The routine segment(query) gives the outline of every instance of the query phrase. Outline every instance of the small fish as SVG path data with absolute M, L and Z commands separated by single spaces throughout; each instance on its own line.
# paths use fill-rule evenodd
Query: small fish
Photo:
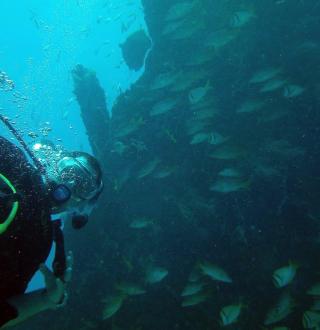
M 161 161 L 157 158 L 155 158 L 147 163 L 139 172 L 137 177 L 140 179 L 141 179 L 151 174 L 156 168 L 160 162 Z
M 39 137 L 39 135 L 35 132 L 30 132 L 29 131 L 28 136 L 34 139 Z
M 215 117 L 219 112 L 217 109 L 211 107 L 209 108 L 202 108 L 200 109 L 194 114 L 197 119 L 202 120 L 210 119 Z
M 287 83 L 285 80 L 279 79 L 274 79 L 266 82 L 260 90 L 261 93 L 272 92 L 281 88 Z
M 265 317 L 264 325 L 269 325 L 280 321 L 286 318 L 293 310 L 295 306 L 293 299 L 289 293 L 285 291 L 280 297 L 276 304 L 275 304 L 273 308 L 271 308 L 267 314 L 266 319 Z
M 155 78 L 151 84 L 150 90 L 157 90 L 168 87 L 175 83 L 176 79 L 179 77 L 179 73 L 173 72 L 168 72 L 160 74 L 156 77 Z
M 193 38 L 203 30 L 205 26 L 203 20 L 196 20 L 191 23 L 193 24 L 186 24 L 184 25 L 168 36 L 169 39 L 173 41 L 183 40 L 187 40 Z
M 36 13 L 30 10 L 29 9 L 30 13 L 30 20 L 34 23 L 36 28 L 39 30 L 41 27 L 42 24 L 43 26 L 43 22 L 41 21 L 39 21 L 38 16 Z
M 243 178 L 231 177 L 221 177 L 216 180 L 210 188 L 211 191 L 222 193 L 229 193 L 247 189 L 251 186 L 250 185 L 251 181 Z
M 179 78 L 171 88 L 170 86 L 170 91 L 173 92 L 184 92 L 186 90 L 191 88 L 194 84 L 194 80 L 192 79 L 185 79 Z
M 112 296 L 102 300 L 105 304 L 102 314 L 102 319 L 105 320 L 111 317 L 117 312 L 118 312 L 122 305 L 124 301 L 126 296 L 122 294 L 121 294 L 117 296 Z
M 180 28 L 184 25 L 184 21 L 172 21 L 174 22 L 169 22 L 169 23 L 165 25 L 161 33 L 164 36 L 170 35 L 177 31 Z
M 188 307 L 197 305 L 207 300 L 209 296 L 208 295 L 208 294 L 204 292 L 200 292 L 195 294 L 187 296 L 186 296 L 182 302 L 182 307 Z
M 146 290 L 145 290 L 140 286 L 136 284 L 132 283 L 123 282 L 116 285 L 116 289 L 123 293 L 125 295 L 132 296 L 144 294 L 146 293 Z
M 303 315 L 303 327 L 307 329 L 319 329 L 320 325 L 320 313 L 315 311 L 307 310 L 309 311 L 305 311 Z
M 266 103 L 260 100 L 255 99 L 253 100 L 249 100 L 244 103 L 238 108 L 236 112 L 239 113 L 250 113 L 255 112 L 261 109 L 265 104 Z
M 192 12 L 192 11 L 197 4 L 197 1 L 195 0 L 194 1 L 190 1 L 180 2 L 171 6 L 168 11 L 165 18 L 166 21 L 170 21 L 177 20 L 183 18 Z
M 241 178 L 242 176 L 242 174 L 237 170 L 233 168 L 226 168 L 222 170 L 217 174 L 222 177 L 233 178 Z
M 196 116 L 199 111 L 199 110 L 207 108 L 214 108 L 216 99 L 214 99 L 213 95 L 209 93 L 207 93 L 199 102 L 195 103 L 191 103 L 189 102 L 190 105 L 189 106 L 192 113 Z
M 200 102 L 207 94 L 210 89 L 212 89 L 211 84 L 210 86 L 210 81 L 207 81 L 206 85 L 204 86 L 198 87 L 191 90 L 188 95 L 189 100 L 191 104 L 195 104 Z
M 148 227 L 152 225 L 153 225 L 153 220 L 151 220 L 147 218 L 139 218 L 134 220 L 130 223 L 129 227 L 133 229 L 140 229 Z
M 250 11 L 236 11 L 231 18 L 230 23 L 231 27 L 236 28 L 237 28 L 241 27 L 250 22 L 251 19 L 255 17 L 254 13 Z
M 289 263 L 289 265 L 280 268 L 275 270 L 273 273 L 273 282 L 276 287 L 279 288 L 286 286 L 291 283 L 294 278 L 296 274 L 296 271 L 298 267 L 297 265 L 293 263 Z
M 154 178 L 162 179 L 167 177 L 171 175 L 175 170 L 175 167 L 173 166 L 169 167 L 161 168 L 160 169 L 156 171 L 153 175 Z
M 210 134 L 206 133 L 204 133 L 200 132 L 195 134 L 190 142 L 191 145 L 199 144 L 204 142 L 208 142 L 210 138 Z
M 154 105 L 149 113 L 151 117 L 152 116 L 155 116 L 166 113 L 171 110 L 176 106 L 178 100 L 170 98 L 161 101 Z
M 208 47 L 214 47 L 215 50 L 217 50 L 225 46 L 235 39 L 236 35 L 233 31 L 232 33 L 229 29 L 225 29 L 217 31 L 216 31 L 209 35 L 210 36 L 206 39 L 205 44 Z
M 73 104 L 76 99 L 75 97 L 70 97 L 66 102 L 66 106 L 69 106 Z
M 182 297 L 193 295 L 198 293 L 203 290 L 204 284 L 205 283 L 197 282 L 191 282 L 193 283 L 188 283 L 183 290 L 181 294 Z
M 226 326 L 234 323 L 237 322 L 239 317 L 241 313 L 242 307 L 243 307 L 242 304 L 237 304 L 233 305 L 229 305 L 222 308 L 220 312 L 220 322 L 222 326 Z
M 209 141 L 209 144 L 218 146 L 218 145 L 222 144 L 226 142 L 230 139 L 230 137 L 226 137 L 215 131 L 211 133 Z
M 208 127 L 208 123 L 204 121 L 194 120 L 188 120 L 186 124 L 186 130 L 188 135 L 193 135 L 202 131 L 205 131 Z
M 140 126 L 144 124 L 144 122 L 143 118 L 134 118 L 130 120 L 129 120 L 124 124 L 118 128 L 117 132 L 115 132 L 115 137 L 117 138 L 124 137 L 136 131 Z
M 206 275 L 210 277 L 211 279 L 227 283 L 232 283 L 232 280 L 230 276 L 221 268 L 215 265 L 208 262 L 201 262 L 199 266 L 204 275 Z
M 127 147 L 123 142 L 119 141 L 115 141 L 112 147 L 111 153 L 112 152 L 116 153 L 120 156 L 122 156 L 124 152 L 128 149 L 128 145 Z
M 155 266 L 149 268 L 146 273 L 146 282 L 150 284 L 152 284 L 160 282 L 168 275 L 168 270 L 162 267 L 155 267 Z
M 196 22 L 196 24 L 184 25 L 182 26 L 173 33 L 168 36 L 169 39 L 174 41 L 183 40 L 187 40 L 193 38 L 195 34 L 199 32 L 202 28 L 203 26 L 203 22 Z
M 278 154 L 276 155 L 291 158 L 300 156 L 304 156 L 305 150 L 298 146 L 296 147 L 292 146 L 287 140 L 280 139 L 282 140 L 277 140 L 269 141 L 265 148 L 266 152 Z
M 306 89 L 298 85 L 290 84 L 291 85 L 286 85 L 284 88 L 283 96 L 286 98 L 293 98 L 298 96 L 302 94 L 305 90 Z
M 279 74 L 280 74 L 282 70 L 279 68 L 270 67 L 259 71 L 255 73 L 249 81 L 249 83 L 261 83 L 274 78 Z

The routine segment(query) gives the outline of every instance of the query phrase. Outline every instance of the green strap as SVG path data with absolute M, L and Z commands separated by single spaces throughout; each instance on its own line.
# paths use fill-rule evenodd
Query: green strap
M 19 203 L 20 202 L 17 201 L 13 202 L 12 208 L 8 216 L 4 222 L 0 224 L 0 235 L 4 233 L 7 229 L 14 219 L 17 213 L 19 205 Z M 14 186 L 12 184 L 5 176 L 0 173 L 0 179 L 7 184 L 14 194 L 16 194 L 16 190 Z

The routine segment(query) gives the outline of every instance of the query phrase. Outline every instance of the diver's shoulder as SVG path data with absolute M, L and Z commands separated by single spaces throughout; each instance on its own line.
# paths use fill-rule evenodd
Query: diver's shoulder
M 23 153 L 21 149 L 13 142 L 9 140 L 2 136 L 0 136 L 0 154 L 2 157 L 7 156 L 7 157 L 10 156 L 12 157 L 14 155 L 18 156 L 23 157 Z

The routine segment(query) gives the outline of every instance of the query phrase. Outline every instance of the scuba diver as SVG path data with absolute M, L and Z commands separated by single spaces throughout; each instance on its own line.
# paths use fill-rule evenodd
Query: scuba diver
M 82 152 L 66 152 L 57 148 L 49 143 L 35 144 L 32 152 L 6 117 L 0 115 L 0 119 L 10 130 L 22 146 L 22 150 L 5 138 L 0 137 L 0 328 L 15 325 L 32 316 L 47 309 L 55 309 L 64 305 L 67 299 L 66 286 L 71 277 L 73 259 L 71 251 L 65 256 L 61 216 L 67 214 L 72 221 L 72 226 L 76 229 L 82 228 L 88 220 L 88 216 L 93 208 L 103 188 L 102 174 L 98 161 L 89 154 Z M 46 288 L 26 293 L 27 286 L 33 276 L 38 270 L 43 274 Z M 44 264 L 55 241 L 55 255 L 51 270 Z

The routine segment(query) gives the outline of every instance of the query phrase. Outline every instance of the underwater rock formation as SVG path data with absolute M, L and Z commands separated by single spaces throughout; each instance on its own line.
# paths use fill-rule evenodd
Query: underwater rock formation
M 151 46 L 151 41 L 147 35 L 146 35 L 145 31 L 141 29 L 135 32 L 128 37 L 124 43 L 120 45 L 124 59 L 129 68 L 136 71 L 140 69 L 143 66 L 145 57 L 147 53 Z
M 72 75 L 74 83 L 74 93 L 80 106 L 81 114 L 88 136 L 92 148 L 94 153 L 98 159 L 101 159 L 105 149 L 106 143 L 108 139 L 108 125 L 110 120 L 106 104 L 105 93 L 100 84 L 94 72 L 87 69 L 79 63 L 72 71 Z

